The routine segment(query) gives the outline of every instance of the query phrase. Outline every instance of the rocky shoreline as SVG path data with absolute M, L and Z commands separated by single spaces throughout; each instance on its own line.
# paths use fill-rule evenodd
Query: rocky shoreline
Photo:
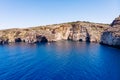
M 112 23 L 109 28 L 105 30 L 101 36 L 103 36 L 101 38 L 101 42 L 99 43 L 106 45 L 112 46 L 113 47 L 120 48 L 120 16 L 116 18 L 115 19 Z
M 60 40 L 64 40 L 79 41 L 91 42 L 95 42 L 112 46 L 115 46 L 120 47 L 120 15 L 119 17 L 115 19 L 111 25 L 107 24 L 94 23 L 88 22 L 81 22 L 81 21 L 65 23 L 61 24 L 57 24 L 44 26 L 33 27 L 24 29 L 12 29 L 0 30 L 0 44 L 4 44 L 20 42 L 31 43 L 36 43 L 47 42 L 51 42 Z

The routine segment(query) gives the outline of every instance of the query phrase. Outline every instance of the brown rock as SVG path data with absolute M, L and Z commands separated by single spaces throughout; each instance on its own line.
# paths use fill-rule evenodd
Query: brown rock
M 95 42 L 100 42 L 102 32 L 109 27 L 108 26 L 107 24 L 100 24 L 96 23 L 84 22 L 76 21 L 78 22 L 72 22 L 68 23 L 58 24 L 43 26 L 34 27 L 26 29 L 13 29 L 1 30 L 0 33 L 0 37 L 4 37 L 4 39 L 7 39 L 9 43 L 14 42 L 23 42 L 30 43 L 45 42 L 49 41 L 49 42 L 61 40 L 68 40 L 68 39 L 73 41 L 77 41 L 81 40 L 79 41 Z M 3 39 L 0 41 L 4 41 Z

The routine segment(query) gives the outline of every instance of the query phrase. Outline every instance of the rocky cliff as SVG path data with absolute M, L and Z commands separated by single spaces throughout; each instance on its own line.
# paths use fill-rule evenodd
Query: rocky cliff
M 103 32 L 101 39 L 101 43 L 104 44 L 109 45 L 115 47 L 120 48 L 120 15 L 117 19 L 116 17 L 115 19 L 112 23 L 110 27 Z
M 114 19 L 110 26 L 112 27 L 116 27 L 120 26 L 120 14 L 119 17 L 115 18 L 115 21 Z
M 34 43 L 43 42 L 47 42 L 62 40 L 66 40 L 79 41 L 96 42 L 100 42 L 101 36 L 101 34 L 110 26 L 106 24 L 91 23 L 89 22 L 82 22 L 78 21 L 76 22 L 72 22 L 60 24 L 49 25 L 45 26 L 41 26 L 35 27 L 24 29 L 13 29 L 1 30 L 0 33 L 0 44 L 2 44 L 14 42 L 21 42 Z

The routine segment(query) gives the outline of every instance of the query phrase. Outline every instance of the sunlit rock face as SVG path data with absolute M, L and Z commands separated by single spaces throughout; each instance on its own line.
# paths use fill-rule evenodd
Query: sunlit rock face
M 112 27 L 118 27 L 119 26 L 120 28 L 120 14 L 119 17 L 115 18 L 115 19 L 111 24 Z
M 116 47 L 120 48 L 120 16 L 114 20 L 111 25 L 111 27 L 110 27 L 106 30 L 103 32 L 101 39 L 101 43 L 104 44 Z
M 107 25 L 100 24 L 86 23 L 81 23 L 80 22 L 72 24 L 72 28 L 70 29 L 70 33 L 68 38 L 69 40 L 78 41 L 79 39 L 79 41 L 94 42 L 99 42 L 101 37 L 102 32 L 109 26 Z
M 13 43 L 20 42 L 32 43 L 45 42 L 49 42 L 61 40 L 64 40 L 79 41 L 96 42 L 100 42 L 101 36 L 101 35 L 105 29 L 107 29 L 109 25 L 105 24 L 92 23 L 88 22 L 82 22 L 78 21 L 76 22 L 72 22 L 60 24 L 49 25 L 45 26 L 41 26 L 35 27 L 24 29 L 13 29 L 1 30 L 0 33 L 0 43 L 5 43 L 9 42 L 7 43 L 15 42 Z

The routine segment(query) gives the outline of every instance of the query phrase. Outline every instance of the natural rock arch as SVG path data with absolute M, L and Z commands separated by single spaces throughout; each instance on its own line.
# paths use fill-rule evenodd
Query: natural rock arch
M 43 42 L 41 43 L 44 43 L 48 42 L 48 40 L 45 36 L 39 35 L 37 37 L 36 35 L 37 43 Z

